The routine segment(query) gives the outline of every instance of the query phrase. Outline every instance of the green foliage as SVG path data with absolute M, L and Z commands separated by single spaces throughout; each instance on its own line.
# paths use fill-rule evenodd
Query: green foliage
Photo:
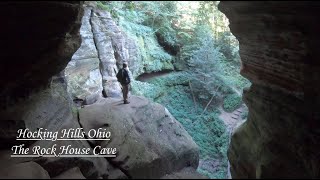
M 114 12 L 117 23 L 120 27 L 126 34 L 129 38 L 136 42 L 138 46 L 138 59 L 141 65 L 134 72 L 147 72 L 160 71 L 165 69 L 168 70 L 173 70 L 172 60 L 173 60 L 172 56 L 165 52 L 162 47 L 158 44 L 157 39 L 155 35 L 156 30 L 152 26 L 147 24 L 146 21 L 152 18 L 148 15 L 151 11 L 150 7 L 154 6 L 158 3 L 152 2 L 125 2 L 110 2 L 107 6 Z
M 223 106 L 224 108 L 227 112 L 231 112 L 238 108 L 241 104 L 242 102 L 242 98 L 238 95 L 235 93 L 233 94 L 231 94 L 226 97 L 223 102 Z
M 195 14 L 195 15 L 197 19 L 197 24 L 203 25 L 201 24 L 206 24 L 210 23 L 210 19 L 211 19 L 215 12 L 214 11 L 215 9 L 213 8 L 217 5 L 216 1 L 199 1 L 199 6 L 198 10 Z
M 165 76 L 160 77 L 156 77 L 150 80 L 149 83 L 155 84 L 161 87 L 165 87 L 166 86 L 170 87 L 178 85 L 188 85 L 189 78 L 188 73 L 184 72 L 175 72 L 177 73 L 172 73 Z
M 176 2 L 174 1 L 160 1 L 154 2 L 142 1 L 140 2 L 139 3 L 140 7 L 144 9 L 147 15 L 147 17 L 143 23 L 144 24 L 148 26 L 153 28 L 155 33 L 159 33 L 164 39 L 165 42 L 171 45 L 173 45 L 177 42 L 176 31 L 172 26 L 172 22 L 173 20 L 178 18 L 176 7 Z
M 146 97 L 151 100 L 154 100 L 158 98 L 164 94 L 164 93 L 160 87 L 159 86 L 144 82 L 136 81 L 132 81 L 131 84 L 131 90 L 134 95 L 142 96 Z
M 238 62 L 240 61 L 239 52 L 238 54 L 239 48 L 238 43 L 236 39 L 231 33 L 230 31 L 223 31 L 225 32 L 220 32 L 218 37 L 216 41 L 221 53 L 223 53 L 223 54 L 227 60 L 232 61 Z
M 204 172 L 206 171 L 201 169 L 198 171 L 207 174 L 212 178 L 226 178 L 227 162 L 227 150 L 229 138 L 224 123 L 219 118 L 219 112 L 214 110 L 207 111 L 202 114 L 204 108 L 198 103 L 194 104 L 194 102 L 188 84 L 190 80 L 190 74 L 183 72 L 176 73 L 171 73 L 168 75 L 157 77 L 149 81 L 144 83 L 136 81 L 134 82 L 139 84 L 132 84 L 133 94 L 144 95 L 165 106 L 171 113 L 184 127 L 200 148 L 200 158 L 204 159 L 208 158 L 217 159 L 221 162 L 217 169 L 217 172 Z
M 173 116 L 181 123 L 197 144 L 200 149 L 200 158 L 202 159 L 209 158 L 222 159 L 222 163 L 220 165 L 217 169 L 217 172 L 207 172 L 212 178 L 216 177 L 226 178 L 227 162 L 228 133 L 227 132 L 223 122 L 218 118 L 218 112 L 205 113 L 205 115 L 200 115 L 203 109 L 199 104 L 195 107 L 187 87 L 185 86 L 177 86 L 174 88 L 172 87 L 168 89 L 168 93 L 166 97 L 160 98 L 158 102 L 166 106 Z
M 122 29 L 131 40 L 135 41 L 138 46 L 137 52 L 139 64 L 134 70 L 136 75 L 145 72 L 152 72 L 167 69 L 174 70 L 173 63 L 178 62 L 189 67 L 188 71 L 159 77 L 146 82 L 132 81 L 132 94 L 144 96 L 165 106 L 172 114 L 185 128 L 199 146 L 202 159 L 209 158 L 219 159 L 222 163 L 216 172 L 209 172 L 203 169 L 198 171 L 207 174 L 212 178 L 225 178 L 227 166 L 227 156 L 228 136 L 224 124 L 218 117 L 219 113 L 210 107 L 203 113 L 204 107 L 213 96 L 214 100 L 211 102 L 223 103 L 223 107 L 228 111 L 232 111 L 242 103 L 240 94 L 243 88 L 249 86 L 250 82 L 239 74 L 240 60 L 238 42 L 229 30 L 226 17 L 218 10 L 216 1 L 205 1 L 191 2 L 187 8 L 183 6 L 189 2 L 163 1 L 102 1 L 97 3 L 99 8 L 109 11 Z M 165 44 L 171 47 L 180 47 L 177 57 L 170 56 L 158 43 L 157 36 L 164 40 Z M 196 101 L 195 103 L 191 94 L 195 95 Z M 188 84 L 192 84 L 192 92 Z
M 101 1 L 97 1 L 97 6 L 99 9 L 108 10 L 106 11 L 110 12 L 110 10 L 109 6 L 107 6 L 103 3 Z
M 198 172 L 207 176 L 211 179 L 227 179 L 226 175 L 224 174 L 228 173 L 224 170 L 222 170 L 218 169 L 215 173 L 210 172 L 207 170 L 198 168 L 197 170 Z M 223 167 L 226 168 L 228 167 Z
M 227 61 L 227 60 L 223 58 L 218 60 L 216 64 L 216 69 L 218 69 L 217 73 L 220 77 L 226 84 L 227 85 L 231 87 L 233 87 L 237 90 L 242 92 L 243 88 L 248 87 L 251 85 L 250 81 L 240 75 L 239 66 L 239 65 L 232 61 Z

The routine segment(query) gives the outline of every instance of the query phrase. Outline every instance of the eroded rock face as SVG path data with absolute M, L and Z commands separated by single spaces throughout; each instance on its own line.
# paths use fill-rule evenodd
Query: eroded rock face
M 167 70 L 173 70 L 172 57 L 168 54 L 160 60 L 159 57 L 154 57 L 155 55 L 151 53 L 155 51 L 166 53 L 158 43 L 156 36 L 149 35 L 145 36 L 137 35 L 136 33 L 128 32 L 119 25 L 120 22 L 116 22 L 108 11 L 99 9 L 97 6 L 96 2 L 88 2 L 90 1 L 84 3 L 84 16 L 82 20 L 81 35 L 83 41 L 82 42 L 81 46 L 72 58 L 66 69 L 66 75 L 68 83 L 68 90 L 72 95 L 74 99 L 83 99 L 92 94 L 97 94 L 102 95 L 102 89 L 104 93 L 104 97 L 122 97 L 120 85 L 116 77 L 116 72 L 121 68 L 124 61 L 128 63 L 133 79 L 144 73 L 148 73 L 156 71 Z
M 243 98 L 249 109 L 248 120 L 234 132 L 228 154 L 231 166 L 232 178 L 319 178 L 320 158 L 319 150 L 320 144 L 320 134 L 318 130 L 320 126 L 320 115 L 319 111 L 320 99 L 320 72 L 319 49 L 320 40 L 318 36 L 320 13 L 320 4 L 316 2 L 226 2 L 219 3 L 219 9 L 229 18 L 231 31 L 239 41 L 242 64 L 241 74 L 252 82 L 250 89 L 244 91 Z
M 40 87 L 47 85 L 49 79 L 54 75 L 62 71 L 70 60 L 73 54 L 80 46 L 81 40 L 79 32 L 83 12 L 81 6 L 83 2 L 72 2 L 68 1 L 54 2 L 44 2 L 0 2 L 1 11 L 0 14 L 0 19 L 3 23 L 0 32 L 0 37 L 1 43 L 0 47 L 2 52 L 0 55 L 1 62 L 0 67 L 0 82 L 2 87 L 0 91 L 1 110 L 9 107 L 20 99 L 23 99 L 31 94 Z
M 18 167 L 19 171 L 14 170 L 8 177 L 12 177 L 49 178 L 77 166 L 79 167 L 85 177 L 97 178 L 102 176 L 107 176 L 109 166 L 107 161 L 102 162 L 96 159 L 79 159 L 65 158 L 64 160 L 58 159 L 38 159 L 36 164 L 34 158 L 10 158 L 12 152 L 8 145 L 18 145 L 23 142 L 16 141 L 14 137 L 14 128 L 16 137 L 18 128 L 27 128 L 32 131 L 36 131 L 39 128 L 48 129 L 48 131 L 59 131 L 63 128 L 70 127 L 79 127 L 76 116 L 72 112 L 71 103 L 71 99 L 67 91 L 67 85 L 64 76 L 64 69 L 74 53 L 80 46 L 81 40 L 79 31 L 83 14 L 82 2 L 59 2 L 0 2 L 0 18 L 4 24 L 0 30 L 1 48 L 2 49 L 0 65 L 1 75 L 0 80 L 2 87 L 0 90 L 0 116 L 1 126 L 1 135 L 6 134 L 1 139 L 1 143 L 7 143 L 1 149 L 9 149 L 9 153 L 1 154 L 0 158 L 3 163 L 14 167 Z M 27 146 L 41 145 L 43 147 L 49 147 L 54 142 L 50 141 L 28 141 L 35 144 L 25 144 Z M 91 147 L 87 142 L 75 141 L 65 143 L 80 147 Z M 20 164 L 23 159 L 26 164 Z M 4 173 L 11 173 L 6 169 Z M 0 174 L 2 178 L 7 175 Z
M 78 167 L 74 167 L 76 168 L 73 168 L 69 170 L 68 170 L 61 174 L 53 178 L 54 179 L 86 179 L 83 175 Z
M 65 73 L 68 84 L 68 91 L 72 96 L 73 99 L 85 99 L 88 95 L 95 94 L 101 94 L 102 90 L 102 79 L 101 74 L 99 68 L 100 61 L 99 60 L 98 52 L 95 45 L 94 40 L 90 19 L 91 19 L 92 8 L 84 7 L 84 15 L 82 19 L 82 25 L 80 31 L 82 42 L 80 48 L 76 51 L 68 65 L 65 70 Z
M 189 167 L 185 167 L 187 168 L 184 168 L 178 172 L 175 172 L 171 174 L 167 174 L 159 179 L 209 179 L 208 177 L 198 173 L 195 169 Z
M 50 177 L 47 171 L 46 171 L 38 164 L 34 162 L 23 162 L 25 163 L 20 163 L 9 166 L 3 169 L 1 169 L 0 173 L 0 177 L 4 179 L 8 178 L 9 179 L 50 179 Z
M 63 70 L 70 60 L 72 55 L 80 46 L 81 40 L 79 32 L 83 13 L 82 2 L 0 2 L 0 9 L 1 19 L 4 23 L 0 31 L 1 47 L 3 51 L 1 54 L 0 71 L 1 75 L 0 80 L 2 87 L 0 91 L 0 121 L 7 126 L 1 126 L 1 132 L 8 136 L 0 138 L 13 141 L 9 142 L 1 141 L 6 144 L 1 148 L 11 148 L 6 146 L 19 145 L 19 142 L 14 139 L 14 128 L 16 137 L 18 128 L 27 128 L 32 131 L 36 131 L 39 128 L 47 128 L 48 130 L 55 131 L 61 128 L 65 122 L 71 121 L 73 117 L 71 110 L 71 100 L 66 90 L 66 84 Z M 24 145 L 26 146 L 30 145 L 30 141 Z
M 116 77 L 116 72 L 118 72 L 117 61 L 120 65 L 124 60 L 127 60 L 127 51 L 124 47 L 124 40 L 119 29 L 116 25 L 114 21 L 113 21 L 109 12 L 100 10 L 95 8 L 92 10 L 91 19 L 92 27 L 94 35 L 94 38 L 98 52 L 100 61 L 100 71 L 102 75 L 102 85 L 108 97 L 114 97 L 121 96 L 121 89 Z
M 66 75 L 68 82 L 68 87 L 69 91 L 73 96 L 75 98 L 84 99 L 88 96 L 94 94 L 102 95 L 102 90 L 104 90 L 107 97 L 121 97 L 121 92 L 120 85 L 117 81 L 116 77 L 116 73 L 124 61 L 129 61 L 128 49 L 126 46 L 126 42 L 128 41 L 113 20 L 109 12 L 97 8 L 95 3 L 87 2 L 84 6 L 85 11 L 80 32 L 83 40 L 81 46 L 72 58 L 66 69 Z
M 198 147 L 180 123 L 161 105 L 150 101 L 143 97 L 131 96 L 130 100 L 131 104 L 123 104 L 122 100 L 113 98 L 101 99 L 94 104 L 86 106 L 79 111 L 79 116 L 80 122 L 86 133 L 91 129 L 95 129 L 104 128 L 111 132 L 110 141 L 96 141 L 91 143 L 107 148 L 117 148 L 117 154 L 115 158 L 108 158 L 109 162 L 126 174 L 130 178 L 159 178 L 163 176 L 180 170 L 185 167 L 189 167 L 194 170 L 197 168 L 199 160 L 199 151 Z

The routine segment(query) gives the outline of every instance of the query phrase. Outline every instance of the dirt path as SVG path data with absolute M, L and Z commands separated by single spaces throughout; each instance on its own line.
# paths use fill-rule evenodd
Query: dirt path
M 220 105 L 219 109 L 221 113 L 219 117 L 224 122 L 227 127 L 227 129 L 229 133 L 229 143 L 230 145 L 231 136 L 236 126 L 237 126 L 243 122 L 244 121 L 241 116 L 241 115 L 244 111 L 244 104 L 242 104 L 239 108 L 234 111 L 229 113 L 229 112 L 224 111 L 223 107 L 221 106 Z M 228 173 L 227 177 L 228 179 L 232 179 L 230 171 L 230 164 L 228 160 Z
M 239 108 L 234 111 L 229 113 L 229 112 L 224 111 L 223 107 L 221 106 L 220 105 L 219 109 L 221 113 L 219 117 L 222 119 L 225 124 L 226 125 L 229 132 L 232 132 L 234 127 L 238 125 L 237 124 L 242 122 L 243 121 L 241 117 L 241 115 L 244 111 L 244 105 L 241 105 Z

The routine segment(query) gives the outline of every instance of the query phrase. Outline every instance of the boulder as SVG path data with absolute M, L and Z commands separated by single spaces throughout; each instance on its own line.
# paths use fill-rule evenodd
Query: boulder
M 1 20 L 5 22 L 0 30 L 0 45 L 2 52 L 0 55 L 1 62 L 0 69 L 0 82 L 2 87 L 0 90 L 0 106 L 2 110 L 6 109 L 11 110 L 11 106 L 16 104 L 21 101 L 48 85 L 48 80 L 54 75 L 62 71 L 67 65 L 75 51 L 80 47 L 81 39 L 79 31 L 81 24 L 81 19 L 83 15 L 82 1 L 75 2 L 69 1 L 55 2 L 44 1 L 40 2 L 0 2 L 1 9 L 0 14 Z
M 115 158 L 108 158 L 109 162 L 120 169 L 130 178 L 159 178 L 166 174 L 178 171 L 186 167 L 197 168 L 199 160 L 199 151 L 198 147 L 184 128 L 170 113 L 166 108 L 159 104 L 150 101 L 143 97 L 133 96 L 129 99 L 130 104 L 123 104 L 122 99 L 112 98 L 101 99 L 94 104 L 86 106 L 79 110 L 79 115 L 80 123 L 86 133 L 92 129 L 97 130 L 101 128 L 111 132 L 110 141 L 91 141 L 95 146 L 99 145 L 104 148 L 116 148 L 117 153 Z
M 86 96 L 84 101 L 83 104 L 84 105 L 89 105 L 94 103 L 100 98 L 102 94 L 101 93 L 99 94 L 93 94 Z
M 0 173 L 0 177 L 6 179 L 4 178 L 17 179 L 50 179 L 50 177 L 47 171 L 43 169 L 40 165 L 34 162 L 23 162 L 25 163 L 21 163 L 15 164 L 3 169 L 1 169 Z
M 86 157 L 77 157 L 44 157 L 33 159 L 44 168 L 49 173 L 50 177 L 55 177 L 73 168 L 78 167 L 82 173 L 85 178 L 92 178 L 107 177 L 109 173 L 108 169 L 112 169 L 112 165 L 104 158 Z M 73 148 L 90 148 L 90 151 L 92 151 L 90 144 L 85 140 L 64 140 L 62 141 L 37 141 L 29 147 L 31 149 L 36 146 L 40 146 L 42 148 L 49 148 L 56 144 L 57 153 L 61 152 L 60 147 L 63 146 L 67 147 L 69 144 Z M 74 119 L 67 120 L 61 125 L 58 131 L 61 137 L 61 129 L 74 129 L 81 128 L 76 118 L 72 118 Z
M 208 179 L 210 178 L 199 173 L 194 169 L 189 167 L 188 167 L 186 168 L 185 168 L 177 172 L 171 173 L 173 174 L 168 174 L 160 178 L 163 179 Z
M 75 167 L 71 169 L 66 171 L 59 175 L 51 179 L 86 179 L 83 175 L 78 167 Z

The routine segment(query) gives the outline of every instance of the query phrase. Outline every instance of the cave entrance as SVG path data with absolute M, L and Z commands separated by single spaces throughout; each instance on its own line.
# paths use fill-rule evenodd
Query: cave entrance
M 184 127 L 193 138 L 200 148 L 200 161 L 198 171 L 212 178 L 231 178 L 227 156 L 227 151 L 232 133 L 236 127 L 246 121 L 248 109 L 242 100 L 242 95 L 243 89 L 252 85 L 248 80 L 240 75 L 241 60 L 239 54 L 239 43 L 235 36 L 230 32 L 228 19 L 223 13 L 218 10 L 219 1 L 201 2 L 178 1 L 180 2 L 153 3 L 151 7 L 155 8 L 155 14 L 151 14 L 152 23 L 148 25 L 148 20 L 144 23 L 150 27 L 154 27 L 156 44 L 161 47 L 155 54 L 167 53 L 173 58 L 172 62 L 173 66 L 172 70 L 160 69 L 153 70 L 147 67 L 148 71 L 141 71 L 132 84 L 132 94 L 144 96 L 165 106 Z M 146 4 L 144 8 L 149 8 Z M 170 13 L 170 17 L 166 14 Z
M 76 102 L 81 100 L 92 101 L 90 95 L 96 93 L 102 94 L 100 90 L 113 91 L 121 94 L 121 89 L 113 89 L 119 85 L 115 78 L 115 72 L 111 67 L 115 67 L 123 61 L 128 61 L 132 73 L 131 94 L 146 97 L 165 106 L 170 112 L 185 128 L 200 148 L 200 162 L 198 171 L 212 178 L 229 178 L 227 152 L 231 134 L 234 128 L 246 120 L 248 109 L 242 100 L 242 94 L 243 88 L 250 86 L 250 82 L 240 75 L 241 60 L 239 54 L 239 42 L 230 31 L 227 17 L 217 9 L 219 1 L 97 1 L 97 5 L 85 10 L 81 28 L 83 43 L 66 68 L 66 75 L 69 83 L 68 87 Z M 95 14 L 95 8 L 109 12 L 112 18 L 96 18 L 104 14 Z M 108 40 L 104 41 L 98 39 L 102 37 Z

